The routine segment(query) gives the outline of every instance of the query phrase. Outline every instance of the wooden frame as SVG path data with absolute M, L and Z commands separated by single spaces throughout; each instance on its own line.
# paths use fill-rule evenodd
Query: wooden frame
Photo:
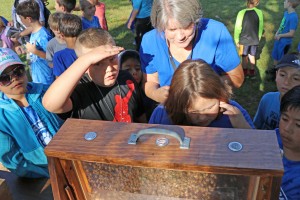
M 57 200 L 72 199 L 90 199 L 92 190 L 88 177 L 82 165 L 84 162 L 95 163 L 101 163 L 114 166 L 128 166 L 142 168 L 151 168 L 165 170 L 189 171 L 212 174 L 243 176 L 249 177 L 249 184 L 247 199 L 278 199 L 281 180 L 283 173 L 283 168 L 275 131 L 264 131 L 240 129 L 227 129 L 213 128 L 166 126 L 158 125 L 127 123 L 120 123 L 91 120 L 68 119 L 51 142 L 45 149 L 49 162 L 49 168 L 54 198 Z M 176 129 L 180 129 L 184 131 L 186 136 L 191 138 L 190 150 L 179 149 L 178 141 L 173 138 L 167 137 L 170 141 L 169 145 L 165 147 L 161 147 L 155 146 L 155 139 L 160 136 L 147 135 L 140 138 L 137 145 L 128 145 L 127 142 L 131 133 L 147 128 L 152 128 L 155 127 L 163 128 L 172 130 Z M 237 141 L 243 144 L 243 149 L 239 152 L 231 152 L 227 146 L 230 141 Z M 97 133 L 97 137 L 91 141 L 86 141 L 84 137 L 86 133 L 93 131 Z M 252 184 L 257 185 L 254 188 Z

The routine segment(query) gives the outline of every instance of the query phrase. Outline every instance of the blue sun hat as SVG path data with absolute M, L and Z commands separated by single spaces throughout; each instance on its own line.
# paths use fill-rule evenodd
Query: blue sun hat
M 25 65 L 20 59 L 18 55 L 12 50 L 8 48 L 0 48 L 0 74 L 8 67 L 12 65 L 20 64 L 21 65 Z
M 292 67 L 299 68 L 300 70 L 300 54 L 294 53 L 290 54 L 288 54 L 284 55 L 280 61 L 278 63 L 275 68 L 278 69 L 284 67 L 289 67 L 287 66 Z

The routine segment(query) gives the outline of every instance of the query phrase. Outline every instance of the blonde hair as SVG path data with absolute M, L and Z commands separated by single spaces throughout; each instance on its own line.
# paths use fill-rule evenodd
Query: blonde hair
M 59 23 L 62 18 L 63 18 L 64 14 L 60 12 L 57 12 L 53 13 L 49 16 L 48 23 L 51 29 L 55 30 L 56 31 L 60 30 L 59 29 Z
M 100 46 L 109 44 L 114 45 L 115 45 L 115 42 L 112 36 L 106 31 L 102 29 L 96 28 L 90 28 L 82 31 L 78 36 L 76 40 L 76 43 L 81 45 L 87 48 L 94 48 Z

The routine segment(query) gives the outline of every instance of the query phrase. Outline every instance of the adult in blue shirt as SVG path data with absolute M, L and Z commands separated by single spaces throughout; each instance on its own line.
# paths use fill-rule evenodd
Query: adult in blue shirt
M 133 9 L 127 24 L 127 28 L 131 30 L 132 27 L 131 27 L 133 23 L 135 23 L 136 35 L 135 39 L 136 41 L 136 50 L 139 51 L 142 39 L 144 34 L 149 31 L 153 29 L 152 25 L 151 24 L 150 16 L 153 0 L 132 0 L 132 3 Z
M 233 40 L 227 29 L 222 23 L 209 19 L 202 19 L 202 9 L 198 0 L 157 0 L 153 2 L 151 16 L 151 22 L 155 29 L 145 34 L 142 41 L 140 51 L 142 70 L 144 74 L 144 87 L 146 95 L 152 99 L 161 103 L 165 101 L 168 95 L 169 86 L 174 72 L 180 63 L 187 59 L 203 59 L 220 75 L 224 81 L 227 81 L 235 87 L 240 87 L 244 81 L 244 76 L 239 57 Z
M 152 114 L 149 123 L 158 124 L 190 125 L 206 127 L 238 128 L 243 128 L 247 129 L 254 128 L 253 123 L 247 111 L 240 106 L 237 102 L 230 100 L 231 92 L 231 88 L 227 83 L 223 83 L 219 75 L 203 60 L 193 60 L 189 59 L 180 64 L 178 68 L 175 72 L 170 87 L 170 93 L 164 105 L 159 105 Z

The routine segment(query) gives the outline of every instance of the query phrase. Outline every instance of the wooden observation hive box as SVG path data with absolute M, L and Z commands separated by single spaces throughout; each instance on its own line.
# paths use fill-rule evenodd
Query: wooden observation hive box
M 249 200 L 278 199 L 283 169 L 280 152 L 277 142 L 275 131 L 265 131 L 238 129 L 212 128 L 142 124 L 132 123 L 121 123 L 91 120 L 68 119 L 44 151 L 48 157 L 50 175 L 53 193 L 55 200 L 75 199 L 82 200 L 88 199 L 131 200 L 135 199 L 150 200 L 177 200 L 186 199 L 223 200 Z

